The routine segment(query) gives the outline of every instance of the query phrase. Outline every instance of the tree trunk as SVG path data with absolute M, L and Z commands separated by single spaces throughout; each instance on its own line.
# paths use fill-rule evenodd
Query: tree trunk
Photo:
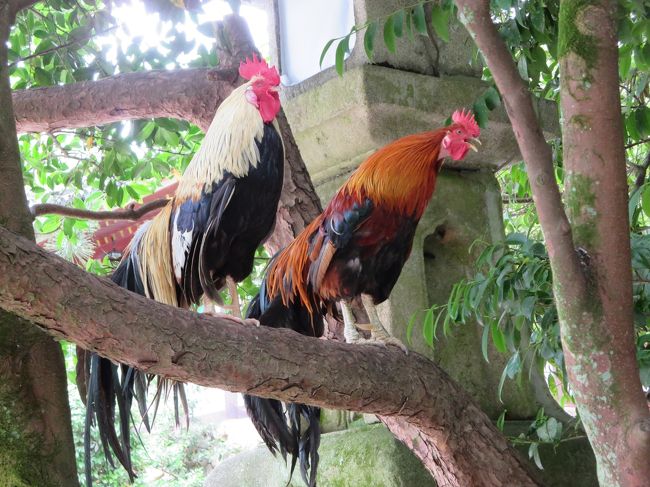
M 539 486 L 525 460 L 521 459 L 475 402 L 435 364 L 415 353 L 407 355 L 396 349 L 377 346 L 360 346 L 305 337 L 289 330 L 241 325 L 164 305 L 124 290 L 106 279 L 95 277 L 0 228 L 0 308 L 36 322 L 57 337 L 64 338 L 112 360 L 131 365 L 147 372 L 186 382 L 283 400 L 339 409 L 349 409 L 391 417 L 393 430 L 399 438 L 416 451 L 440 486 Z
M 61 348 L 54 340 L 28 322 L 3 311 L 0 315 L 0 473 L 0 485 L 15 486 L 78 486 L 76 463 L 67 396 L 67 380 Z M 0 7 L 0 108 L 0 175 L 0 224 L 30 239 L 34 238 L 22 177 L 8 75 L 6 42 L 13 17 L 12 6 L 5 2 Z
M 584 424 L 598 462 L 600 484 L 610 486 L 644 486 L 650 477 L 650 415 L 642 391 L 635 354 L 632 308 L 632 279 L 627 210 L 627 186 L 618 82 L 616 11 L 617 2 L 607 0 L 563 0 L 560 10 L 558 48 L 560 59 L 563 136 L 567 213 L 562 204 L 554 175 L 550 149 L 544 140 L 533 108 L 531 95 L 518 73 L 511 56 L 490 18 L 489 3 L 482 0 L 457 0 L 461 15 L 483 53 L 502 96 L 525 162 L 548 251 L 553 273 L 554 289 L 569 380 Z
M 555 292 L 561 327 L 563 348 L 569 377 L 580 415 L 596 455 L 600 484 L 610 486 L 647 486 L 650 478 L 650 417 L 639 379 L 634 332 L 631 257 L 629 236 L 627 181 L 622 120 L 618 82 L 617 2 L 610 0 L 585 1 L 564 0 L 560 6 L 558 54 L 560 58 L 561 92 L 566 205 L 573 232 L 574 246 L 580 250 L 586 279 L 584 294 L 578 301 L 566 301 L 561 287 L 556 286 Z

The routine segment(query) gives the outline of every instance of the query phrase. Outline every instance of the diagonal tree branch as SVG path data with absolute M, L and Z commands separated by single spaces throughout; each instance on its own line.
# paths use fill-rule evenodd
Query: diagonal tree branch
M 333 408 L 344 408 L 393 417 L 393 427 L 411 435 L 417 432 L 421 457 L 441 486 L 539 485 L 531 476 L 527 467 L 474 401 L 437 366 L 422 356 L 381 347 L 353 345 L 305 337 L 289 330 L 237 325 L 229 321 L 207 317 L 158 303 L 126 291 L 107 280 L 91 275 L 4 229 L 0 229 L 0 308 L 36 323 L 55 336 L 69 340 L 109 358 L 155 374 L 211 387 Z M 495 478 L 485 475 L 486 471 L 494 472 Z M 414 438 L 403 438 L 412 444 Z
M 645 486 L 650 475 L 650 417 L 642 391 L 635 351 L 630 247 L 623 131 L 618 86 L 617 2 L 613 0 L 580 1 L 562 0 L 560 8 L 558 54 L 560 69 L 566 207 L 572 227 L 562 204 L 553 171 L 549 147 L 544 142 L 533 110 L 531 94 L 517 72 L 512 58 L 490 18 L 489 2 L 481 0 L 457 0 L 461 16 L 482 51 L 501 93 L 526 165 L 535 203 L 549 252 L 567 373 L 581 417 L 598 462 L 598 477 L 602 485 Z M 580 259 L 574 247 L 580 248 Z
M 125 208 L 121 208 L 116 210 L 96 211 L 82 209 L 47 203 L 41 204 L 35 204 L 30 207 L 31 214 L 35 217 L 50 214 L 54 214 L 81 219 L 96 220 L 137 220 L 151 211 L 161 208 L 170 201 L 166 198 L 162 198 L 144 204 L 138 207 L 133 202 Z
M 576 295 L 583 293 L 585 288 L 585 281 L 578 257 L 574 247 L 571 228 L 563 206 L 553 167 L 551 149 L 545 140 L 538 120 L 534 110 L 532 96 L 524 81 L 520 76 L 511 55 L 491 19 L 489 8 L 490 3 L 483 0 L 456 0 L 461 18 L 482 52 L 499 90 L 512 125 L 514 133 L 526 165 L 533 196 L 548 249 L 555 271 L 562 268 L 563 272 L 554 272 L 554 279 L 562 286 L 566 275 L 572 280 L 570 284 Z

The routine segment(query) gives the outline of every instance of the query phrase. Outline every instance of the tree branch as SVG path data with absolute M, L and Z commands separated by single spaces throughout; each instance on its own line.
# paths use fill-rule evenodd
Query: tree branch
M 81 219 L 94 220 L 137 220 L 151 211 L 161 208 L 170 201 L 166 198 L 162 198 L 147 203 L 137 207 L 135 203 L 131 203 L 125 208 L 115 210 L 101 211 L 95 211 L 75 208 L 54 204 L 35 204 L 30 207 L 31 214 L 35 217 L 50 214 L 54 214 Z
M 27 61 L 34 58 L 44 56 L 47 54 L 61 50 L 84 42 L 97 35 L 102 35 L 107 33 L 115 29 L 117 27 L 112 27 L 99 32 L 90 33 L 84 36 L 76 38 L 71 39 L 71 40 L 60 45 L 56 45 L 48 49 L 17 59 L 11 63 L 10 62 L 10 67 L 16 66 L 18 63 Z
M 404 441 L 413 446 L 414 439 L 404 435 L 417 433 L 425 463 L 441 486 L 536 485 L 527 467 L 474 401 L 436 365 L 416 353 L 406 355 L 395 349 L 370 346 L 357 346 L 305 337 L 289 330 L 244 326 L 164 305 L 126 291 L 107 280 L 91 275 L 0 227 L 0 308 L 37 323 L 54 336 L 68 340 L 116 361 L 134 366 L 147 372 L 211 387 L 332 408 L 349 409 L 392 417 L 392 426 Z
M 38 0 L 7 0 L 10 6 L 11 16 L 10 22 L 12 22 L 16 15 L 22 10 L 29 7 L 34 4 L 38 2 Z
M 650 143 L 650 138 L 646 138 L 646 139 L 641 140 L 625 145 L 625 148 L 626 150 L 634 147 L 638 145 Z
M 460 13 L 460 18 L 473 36 L 477 45 L 483 54 L 501 95 L 517 141 L 526 165 L 535 204 L 553 268 L 555 281 L 572 294 L 567 296 L 568 301 L 584 295 L 586 287 L 586 280 L 574 246 L 571 227 L 563 207 L 553 168 L 551 147 L 546 143 L 534 109 L 532 97 L 524 81 L 520 76 L 511 55 L 491 19 L 488 2 L 481 0 L 456 0 Z
M 123 120 L 160 117 L 168 117 L 188 120 L 206 131 L 217 108 L 235 87 L 238 74 L 235 69 L 190 69 L 174 71 L 153 71 L 121 74 L 95 81 L 87 81 L 65 85 L 16 91 L 13 95 L 17 132 L 49 132 L 64 128 L 76 128 L 106 124 Z

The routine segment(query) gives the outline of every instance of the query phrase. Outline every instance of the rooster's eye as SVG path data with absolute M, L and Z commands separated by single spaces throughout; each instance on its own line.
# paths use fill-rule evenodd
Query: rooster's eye
M 459 136 L 460 135 L 462 134 L 462 131 L 459 129 L 457 129 L 456 132 Z

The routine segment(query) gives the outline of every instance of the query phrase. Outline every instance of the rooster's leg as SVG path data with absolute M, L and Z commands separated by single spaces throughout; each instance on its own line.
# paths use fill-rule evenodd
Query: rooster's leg
M 373 299 L 370 295 L 362 294 L 361 297 L 362 301 L 370 322 L 371 337 L 370 341 L 378 342 L 387 345 L 393 345 L 398 347 L 408 354 L 408 348 L 398 339 L 390 335 L 388 331 L 383 326 L 376 310 Z
M 221 305 L 218 307 L 228 309 L 233 313 L 231 314 L 221 313 L 217 311 L 206 311 L 205 314 L 206 314 L 228 320 L 240 324 L 260 326 L 259 320 L 252 318 L 243 319 L 241 314 L 240 305 L 237 289 L 237 284 L 229 275 L 226 280 L 228 290 L 231 297 L 231 305 Z
M 361 338 L 357 330 L 354 316 L 352 312 L 348 303 L 342 300 L 340 303 L 343 317 L 344 325 L 344 336 L 347 343 L 353 343 L 358 342 Z
M 382 325 L 377 313 L 371 296 L 367 295 L 362 295 L 362 301 L 369 318 L 370 324 L 357 324 L 348 302 L 341 301 L 341 307 L 344 323 L 344 336 L 347 343 L 393 345 L 398 347 L 408 354 L 408 349 L 399 339 L 392 337 Z M 362 338 L 358 333 L 357 328 L 371 331 L 371 339 Z

